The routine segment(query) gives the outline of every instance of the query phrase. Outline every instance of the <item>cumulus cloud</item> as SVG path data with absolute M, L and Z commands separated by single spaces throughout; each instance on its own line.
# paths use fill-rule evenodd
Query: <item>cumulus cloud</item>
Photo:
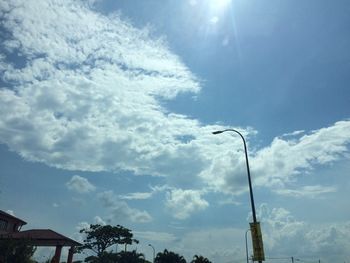
M 238 137 L 228 139 L 227 134 L 213 137 L 211 131 L 224 128 L 218 125 L 203 125 L 198 120 L 168 111 L 162 101 L 174 99 L 180 93 L 200 94 L 201 82 L 168 47 L 164 40 L 152 38 L 147 28 L 140 29 L 125 21 L 117 14 L 106 16 L 94 11 L 81 1 L 65 0 L 58 1 L 14 0 L 1 3 L 0 14 L 3 28 L 9 37 L 2 44 L 3 49 L 0 55 L 0 74 L 2 81 L 0 92 L 0 141 L 27 160 L 45 163 L 50 166 L 71 170 L 90 171 L 127 171 L 139 175 L 165 176 L 168 184 L 179 189 L 202 189 L 229 194 L 241 194 L 247 190 L 245 164 L 242 143 Z M 250 148 L 249 138 L 257 133 L 253 128 L 238 128 L 247 139 L 254 181 L 258 186 L 283 187 L 300 173 L 312 170 L 315 165 L 328 164 L 346 155 L 350 138 L 350 121 L 346 120 L 308 134 L 297 132 L 273 140 L 272 144 L 262 149 Z M 203 209 L 209 204 L 191 192 L 195 205 L 184 212 L 175 213 L 184 219 L 190 212 Z M 178 192 L 170 192 L 167 201 L 168 206 L 175 207 L 182 199 L 176 200 Z M 135 194 L 124 197 L 130 199 L 147 198 L 147 194 Z M 14 55 L 19 58 L 15 60 L 8 59 Z M 293 138 L 302 134 L 301 138 Z
M 108 224 L 99 216 L 95 216 L 94 219 L 95 224 L 104 225 Z
M 78 175 L 74 175 L 66 184 L 67 188 L 70 190 L 80 193 L 88 193 L 94 191 L 95 191 L 96 187 L 92 184 L 85 178 Z
M 206 209 L 209 205 L 209 203 L 201 197 L 201 193 L 199 191 L 191 190 L 174 189 L 167 193 L 166 198 L 166 205 L 170 210 L 174 217 L 180 219 L 185 219 L 189 217 L 192 213 L 200 211 Z
M 174 98 L 179 92 L 197 92 L 201 90 L 198 81 L 177 56 L 170 52 L 163 41 L 149 38 L 147 29 L 137 29 L 120 19 L 118 15 L 111 17 L 103 16 L 90 10 L 79 1 L 12 1 L 3 6 L 1 14 L 4 28 L 11 32 L 12 40 L 19 44 L 17 48 L 10 48 L 9 42 L 3 43 L 8 50 L 21 54 L 26 63 L 23 67 L 17 67 L 9 62 L 2 65 L 3 81 L 9 85 L 0 91 L 1 113 L 0 133 L 2 142 L 29 160 L 43 162 L 49 165 L 65 169 L 94 171 L 127 169 L 139 173 L 164 174 L 168 167 L 152 167 L 151 162 L 157 159 L 170 159 L 184 162 L 183 158 L 178 158 L 175 152 L 180 151 L 186 152 L 191 146 L 185 146 L 177 136 L 198 128 L 198 123 L 183 116 L 169 113 L 161 107 L 161 100 Z M 42 10 L 41 15 L 37 16 L 37 10 Z
M 268 205 L 264 204 L 258 208 L 259 219 L 261 217 L 264 242 L 267 254 L 280 255 L 294 255 L 304 259 L 315 258 L 321 258 L 329 262 L 337 261 L 341 262 L 349 256 L 348 249 L 350 242 L 350 221 L 336 223 L 326 224 L 315 223 L 311 224 L 297 219 L 287 210 L 283 208 L 276 208 L 270 209 Z
M 343 157 L 348 157 L 348 145 L 350 141 L 350 121 L 339 121 L 332 126 L 316 130 L 299 138 L 289 139 L 275 138 L 269 147 L 258 150 L 253 158 L 252 163 L 253 172 L 257 175 L 256 181 L 257 185 L 283 186 L 293 178 L 299 174 L 311 171 L 315 166 L 328 164 Z
M 108 220 L 118 222 L 129 222 L 127 221 L 142 223 L 146 223 L 152 221 L 152 217 L 147 211 L 143 211 L 133 208 L 129 207 L 127 203 L 121 200 L 111 191 L 106 191 L 98 194 L 99 199 L 105 207 L 109 209 L 110 213 Z

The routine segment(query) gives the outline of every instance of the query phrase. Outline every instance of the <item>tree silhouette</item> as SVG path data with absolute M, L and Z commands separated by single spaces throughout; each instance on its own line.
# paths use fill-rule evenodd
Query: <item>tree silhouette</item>
M 173 252 L 169 251 L 165 249 L 163 252 L 159 252 L 156 257 L 155 259 L 155 263 L 186 263 L 186 261 L 183 256 L 180 255 Z
M 0 262 L 23 263 L 28 263 L 35 262 L 31 260 L 31 258 L 34 253 L 36 249 L 31 245 L 30 244 L 29 240 L 23 239 L 19 240 L 9 239 L 3 239 L 1 240 L 0 241 Z
M 121 263 L 145 263 L 145 259 L 143 254 L 139 253 L 138 253 L 134 250 L 130 252 L 128 251 L 123 251 L 119 253 L 118 254 L 118 258 L 116 262 Z
M 201 256 L 195 255 L 192 260 L 191 263 L 211 263 L 211 261 L 208 261 L 210 260 L 206 258 L 200 255 Z
M 146 262 L 143 254 L 142 253 L 138 253 L 135 251 L 122 251 L 118 253 L 108 252 L 104 252 L 99 256 L 101 257 L 94 256 L 90 256 L 86 258 L 85 257 L 85 262 L 90 263 L 144 263 Z
M 78 247 L 78 252 L 81 252 L 83 250 L 88 249 L 96 253 L 97 257 L 93 256 L 89 257 L 88 262 L 99 262 L 93 260 L 103 259 L 108 263 L 109 258 L 113 257 L 113 254 L 106 252 L 106 249 L 115 244 L 125 244 L 125 246 L 128 244 L 132 244 L 133 242 L 138 243 L 137 239 L 133 239 L 132 231 L 119 225 L 115 226 L 107 225 L 91 224 L 89 228 L 83 229 L 79 232 L 87 235 L 82 246 Z

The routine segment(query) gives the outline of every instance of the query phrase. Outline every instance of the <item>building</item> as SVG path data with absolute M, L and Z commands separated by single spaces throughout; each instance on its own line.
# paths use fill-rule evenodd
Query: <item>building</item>
M 67 237 L 52 230 L 48 229 L 34 229 L 21 231 L 22 226 L 27 224 L 25 221 L 5 212 L 0 209 L 0 240 L 8 239 L 21 240 L 27 240 L 31 245 L 36 246 L 52 246 L 56 247 L 55 253 L 51 263 L 60 263 L 61 252 L 63 247 L 70 247 L 67 260 L 67 263 L 72 263 L 74 251 L 76 246 L 80 246 L 81 244 Z

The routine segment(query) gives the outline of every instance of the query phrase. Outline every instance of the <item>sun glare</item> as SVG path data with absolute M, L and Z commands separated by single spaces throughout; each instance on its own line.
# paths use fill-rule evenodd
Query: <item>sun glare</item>
M 227 7 L 232 0 L 212 0 L 212 6 L 216 9 L 223 9 Z

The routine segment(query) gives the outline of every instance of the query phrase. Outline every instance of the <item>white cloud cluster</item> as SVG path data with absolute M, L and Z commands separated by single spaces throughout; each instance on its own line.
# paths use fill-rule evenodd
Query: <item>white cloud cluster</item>
M 99 193 L 98 196 L 103 205 L 110 210 L 110 215 L 108 219 L 114 222 L 127 222 L 132 221 L 130 222 L 146 223 L 151 221 L 152 219 L 151 215 L 147 211 L 143 211 L 129 207 L 126 202 L 121 200 L 111 191 L 104 191 L 106 192 Z
M 348 145 L 350 142 L 350 121 L 340 121 L 331 126 L 314 131 L 310 134 L 304 135 L 298 139 L 289 139 L 275 138 L 271 145 L 258 151 L 252 160 L 252 170 L 257 177 L 256 181 L 257 185 L 266 185 L 283 187 L 287 183 L 295 176 L 303 172 L 312 170 L 314 166 L 327 164 L 340 159 L 342 157 L 348 157 Z M 315 190 L 315 188 L 305 188 L 306 191 Z M 334 189 L 329 189 L 326 192 L 332 191 Z
M 94 191 L 95 191 L 96 187 L 92 184 L 85 178 L 78 175 L 74 175 L 66 184 L 67 188 L 70 190 L 80 193 L 88 193 Z
M 281 208 L 276 208 L 270 209 L 266 204 L 257 209 L 262 222 L 262 228 L 265 250 L 268 255 L 292 255 L 304 259 L 317 259 L 321 258 L 327 262 L 342 262 L 350 256 L 348 249 L 350 245 L 350 221 L 346 222 L 323 224 L 317 223 L 311 224 L 295 219 L 288 210 Z
M 189 217 L 192 213 L 206 209 L 209 205 L 209 203 L 201 197 L 201 193 L 199 191 L 191 190 L 174 189 L 167 193 L 166 198 L 166 205 L 171 211 L 175 218 L 182 219 Z
M 176 151 L 184 151 L 184 156 L 188 148 L 176 137 L 199 127 L 198 123 L 183 116 L 168 113 L 161 106 L 158 100 L 172 98 L 181 92 L 199 92 L 199 85 L 196 79 L 182 63 L 179 58 L 168 50 L 165 43 L 160 40 L 151 40 L 146 30 L 140 30 L 121 20 L 118 16 L 106 17 L 91 11 L 78 1 L 69 1 L 12 1 L 3 5 L 1 14 L 4 28 L 11 32 L 12 38 L 3 44 L 9 52 L 20 53 L 26 62 L 24 67 L 17 67 L 6 60 L 1 63 L 3 79 L 10 86 L 0 90 L 1 113 L 0 132 L 2 141 L 27 159 L 66 169 L 96 171 L 125 169 L 140 173 L 164 174 L 169 169 L 165 163 L 163 169 L 149 164 L 157 159 L 170 159 L 177 161 Z M 14 42 L 19 44 L 13 48 Z M 41 15 L 35 15 L 39 11 Z
M 188 92 L 196 94 L 200 91 L 200 82 L 162 40 L 152 39 L 146 29 L 137 29 L 117 15 L 104 16 L 91 10 L 82 1 L 64 0 L 46 1 L 26 0 L 0 1 L 0 14 L 3 29 L 8 31 L 9 38 L 2 44 L 4 52 L 0 56 L 0 70 L 3 86 L 0 90 L 0 141 L 27 160 L 40 162 L 63 169 L 89 171 L 130 171 L 134 173 L 167 177 L 167 183 L 173 188 L 193 190 L 172 190 L 168 193 L 166 203 L 177 218 L 186 218 L 192 213 L 205 209 L 208 205 L 196 188 L 232 194 L 239 194 L 247 190 L 244 154 L 231 149 L 243 150 L 240 137 L 228 139 L 227 135 L 213 136 L 211 132 L 222 127 L 215 125 L 203 125 L 197 120 L 167 111 L 162 105 L 162 100 L 174 99 L 179 93 Z M 309 171 L 316 165 L 330 163 L 347 154 L 350 137 L 350 121 L 346 120 L 295 139 L 300 132 L 293 133 L 289 136 L 275 139 L 270 146 L 262 149 L 250 149 L 251 166 L 255 184 L 260 186 L 285 187 L 292 178 L 303 171 Z M 138 219 L 132 216 L 135 212 L 124 202 L 119 201 L 113 208 L 136 221 L 148 221 L 151 217 L 142 211 Z M 150 197 L 148 193 L 125 195 L 124 199 L 144 199 Z M 239 129 L 248 138 L 257 132 L 249 129 Z M 303 193 L 283 190 L 280 194 L 307 195 Z M 319 189 L 306 189 L 312 195 L 324 193 Z M 76 178 L 74 184 L 80 183 L 80 189 L 88 184 Z M 178 210 L 179 205 L 184 207 L 183 211 Z M 17 59 L 9 60 L 15 54 Z

